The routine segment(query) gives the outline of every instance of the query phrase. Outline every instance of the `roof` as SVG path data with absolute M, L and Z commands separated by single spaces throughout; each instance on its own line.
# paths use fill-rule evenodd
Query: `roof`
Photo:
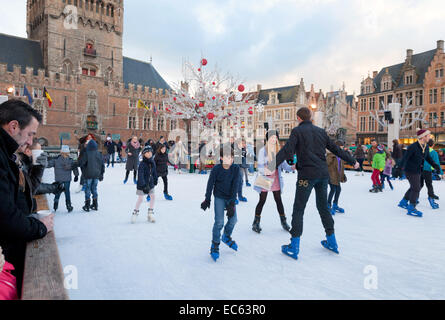
M 425 74 L 428 70 L 428 68 L 435 55 L 438 50 L 435 49 L 421 53 L 412 56 L 411 63 L 415 68 L 416 73 L 418 77 L 416 84 L 422 84 L 425 78 Z M 404 81 L 405 81 L 404 77 L 401 77 L 401 71 L 405 64 L 405 62 L 398 64 L 382 68 L 382 69 L 374 79 L 373 82 L 375 89 L 375 93 L 381 92 L 381 79 L 385 74 L 387 69 L 392 78 L 396 88 L 400 88 L 405 85 Z M 361 95 L 366 95 L 365 93 Z
M 151 63 L 144 62 L 126 57 L 123 57 L 123 80 L 127 88 L 129 83 L 136 85 L 140 85 L 147 86 L 153 88 L 172 90 L 167 83 L 160 75 L 152 65 Z
M 348 105 L 353 106 L 354 99 L 354 95 L 347 95 L 346 97 L 346 101 Z
M 258 102 L 262 101 L 263 104 L 267 104 L 267 103 L 269 99 L 269 94 L 273 91 L 278 93 L 278 99 L 280 103 L 286 103 L 293 102 L 297 100 L 297 94 L 299 87 L 299 85 L 294 85 L 296 86 L 291 86 L 275 88 L 265 89 L 267 90 L 261 90 L 258 97 Z
M 39 41 L 31 40 L 24 38 L 17 37 L 0 33 L 0 63 L 7 63 L 7 71 L 13 71 L 13 65 L 20 65 L 22 68 L 21 72 L 26 73 L 26 67 L 34 67 L 34 74 L 37 75 L 38 69 L 44 69 L 43 57 Z

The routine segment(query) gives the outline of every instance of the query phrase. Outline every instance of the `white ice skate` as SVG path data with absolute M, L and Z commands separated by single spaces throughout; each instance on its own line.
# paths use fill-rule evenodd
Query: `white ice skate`
M 131 222 L 133 224 L 135 223 L 139 213 L 139 212 L 140 211 L 135 209 L 132 215 Z
M 155 223 L 154 213 L 153 209 L 149 208 L 148 211 L 148 222 Z

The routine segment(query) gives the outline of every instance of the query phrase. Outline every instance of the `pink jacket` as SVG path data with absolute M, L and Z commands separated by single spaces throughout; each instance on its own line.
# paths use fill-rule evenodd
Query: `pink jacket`
M 14 269 L 14 268 L 10 263 L 6 262 L 5 261 L 5 266 L 4 264 L 3 270 L 0 274 L 0 300 L 18 300 L 17 293 L 16 278 L 11 273 Z

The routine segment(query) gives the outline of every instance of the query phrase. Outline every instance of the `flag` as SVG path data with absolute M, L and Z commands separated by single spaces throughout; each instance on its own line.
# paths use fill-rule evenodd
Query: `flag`
M 145 105 L 143 101 L 139 99 L 137 103 L 137 108 L 143 108 L 147 110 L 149 110 L 149 108 Z
M 44 96 L 47 98 L 49 107 L 51 107 L 53 102 L 45 86 L 44 88 Z
M 153 106 L 153 112 L 156 116 L 157 115 L 157 111 L 156 106 Z
M 24 97 L 25 95 L 28 99 L 30 105 L 34 104 L 33 103 L 33 101 L 32 97 L 27 88 L 25 84 L 24 87 Z

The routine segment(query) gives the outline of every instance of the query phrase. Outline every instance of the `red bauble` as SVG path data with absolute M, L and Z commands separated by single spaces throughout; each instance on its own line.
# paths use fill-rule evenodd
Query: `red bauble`
M 206 66 L 208 62 L 206 59 L 202 59 L 201 61 L 201 65 Z
M 177 100 L 175 96 L 173 99 L 175 102 Z
M 241 92 L 243 92 L 245 89 L 244 85 L 240 84 L 238 87 L 238 91 Z
M 215 85 L 217 83 L 213 82 L 212 81 L 212 85 Z
M 198 68 L 198 72 L 201 72 L 201 68 Z
M 202 103 L 201 101 L 199 104 L 199 107 L 203 107 L 204 105 L 203 101 Z
M 249 114 L 252 115 L 253 113 L 253 111 L 249 111 Z
M 213 120 L 215 116 L 213 113 L 209 113 L 207 116 L 207 117 L 209 120 Z
M 217 98 L 214 96 L 211 98 L 214 100 Z

